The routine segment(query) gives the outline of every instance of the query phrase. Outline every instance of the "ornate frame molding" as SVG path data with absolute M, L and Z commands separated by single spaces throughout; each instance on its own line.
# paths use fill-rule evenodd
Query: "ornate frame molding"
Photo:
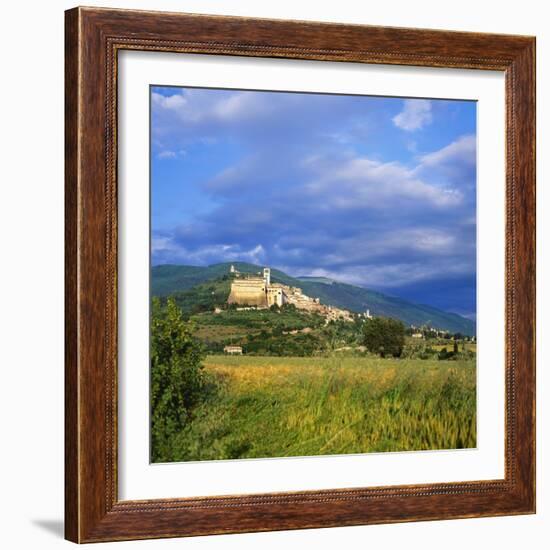
M 66 538 L 76 542 L 88 542 L 223 533 L 533 513 L 535 509 L 535 177 L 535 38 L 529 37 L 270 20 L 87 8 L 66 11 L 66 495 Z M 474 482 L 313 491 L 243 496 L 205 497 L 140 501 L 118 501 L 117 480 L 117 54 L 123 49 L 376 63 L 504 71 L 506 85 L 506 474 L 503 480 L 482 480 Z

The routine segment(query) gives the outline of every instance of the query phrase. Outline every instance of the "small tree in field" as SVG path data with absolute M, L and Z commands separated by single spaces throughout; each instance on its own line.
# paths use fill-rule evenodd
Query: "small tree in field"
M 201 346 L 192 338 L 192 325 L 183 319 L 182 312 L 171 298 L 163 306 L 158 298 L 154 298 L 152 304 L 151 329 L 151 425 L 153 461 L 170 460 L 170 442 L 175 434 L 181 430 L 189 420 L 193 408 L 202 400 L 207 389 L 207 382 L 201 363 L 204 356 Z
M 405 327 L 400 321 L 390 318 L 376 317 L 367 321 L 364 325 L 364 344 L 369 351 L 373 353 L 379 353 L 382 358 L 388 355 L 399 357 L 402 353 L 405 341 Z

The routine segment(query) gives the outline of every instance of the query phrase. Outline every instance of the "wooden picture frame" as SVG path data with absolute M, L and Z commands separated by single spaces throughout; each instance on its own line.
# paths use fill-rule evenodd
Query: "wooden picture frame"
M 66 129 L 66 269 L 66 361 L 65 420 L 66 455 L 65 536 L 74 543 L 291 529 L 535 513 L 535 41 L 533 37 L 367 26 L 85 8 L 76 8 L 66 12 Z M 171 52 L 342 61 L 359 63 L 463 68 L 500 71 L 506 75 L 506 344 L 505 359 L 506 405 L 505 478 L 470 482 L 311 491 L 288 493 L 134 501 L 120 501 L 117 492 L 117 53 L 125 49 Z

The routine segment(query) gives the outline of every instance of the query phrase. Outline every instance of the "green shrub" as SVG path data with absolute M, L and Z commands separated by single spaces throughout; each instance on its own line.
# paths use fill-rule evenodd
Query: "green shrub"
M 203 351 L 192 335 L 193 324 L 184 320 L 181 311 L 173 299 L 168 299 L 163 306 L 158 298 L 154 298 L 152 302 L 151 331 L 151 414 L 152 460 L 156 462 L 171 460 L 171 439 L 191 420 L 193 410 L 212 391 L 213 387 L 204 371 L 201 362 L 204 357 Z
M 376 317 L 365 322 L 363 330 L 364 334 L 364 343 L 367 349 L 372 353 L 379 353 L 381 357 L 390 356 L 397 357 L 401 356 L 405 342 L 405 328 L 402 322 L 394 319 L 381 317 Z

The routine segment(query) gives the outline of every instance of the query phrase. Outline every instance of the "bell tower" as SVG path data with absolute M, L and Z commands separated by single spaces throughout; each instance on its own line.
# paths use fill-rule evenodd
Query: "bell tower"
M 267 267 L 263 269 L 263 276 L 266 286 L 268 286 L 271 284 L 270 281 L 270 268 Z

